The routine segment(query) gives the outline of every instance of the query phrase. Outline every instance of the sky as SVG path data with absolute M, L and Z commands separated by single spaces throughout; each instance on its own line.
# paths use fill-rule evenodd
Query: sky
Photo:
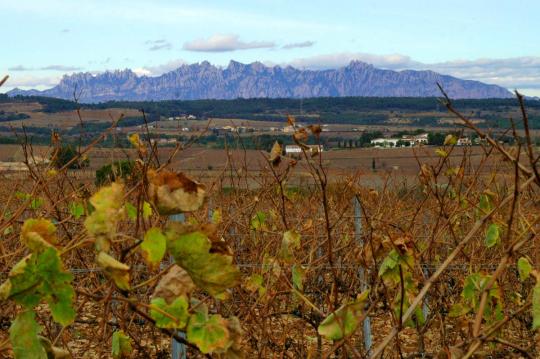
M 141 75 L 156 76 L 185 64 L 205 61 L 224 67 L 232 60 L 247 63 L 259 61 L 269 65 L 290 65 L 305 69 L 335 68 L 347 65 L 352 60 L 361 60 L 382 68 L 397 70 L 409 69 L 430 70 L 519 90 L 529 96 L 540 96 L 540 0 L 407 0 L 229 0 L 225 1 L 161 0 L 0 0 L 0 22 L 4 34 L 0 49 L 0 78 L 6 73 L 11 77 L 1 91 L 17 87 L 45 89 L 56 85 L 63 75 L 75 72 L 96 72 L 129 68 Z

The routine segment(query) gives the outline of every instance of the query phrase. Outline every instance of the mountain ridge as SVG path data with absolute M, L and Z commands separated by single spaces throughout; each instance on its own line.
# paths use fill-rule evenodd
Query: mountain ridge
M 441 83 L 451 98 L 503 98 L 512 97 L 512 93 L 506 89 L 496 85 L 485 84 L 479 81 L 465 80 L 431 71 L 402 70 L 396 71 L 377 68 L 370 64 L 359 61 L 353 61 L 346 66 L 337 69 L 317 70 L 300 70 L 291 66 L 267 66 L 259 62 L 245 64 L 231 60 L 227 67 L 218 67 L 206 61 L 199 63 L 182 65 L 176 69 L 154 77 L 144 75 L 140 76 L 130 69 L 107 71 L 95 75 L 86 71 L 63 76 L 59 84 L 50 89 L 41 91 L 14 89 L 7 93 L 11 96 L 20 95 L 33 95 L 72 99 L 76 96 L 80 102 L 90 103 L 117 100 L 176 100 L 254 98 L 290 98 L 355 96 L 374 97 L 422 97 L 441 96 L 436 84 Z

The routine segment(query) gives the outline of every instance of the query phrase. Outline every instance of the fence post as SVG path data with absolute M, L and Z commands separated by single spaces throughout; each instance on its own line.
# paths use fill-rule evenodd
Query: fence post
M 179 342 L 172 338 L 171 341 L 171 359 L 186 359 L 186 354 L 187 352 L 185 344 Z M 183 222 L 185 221 L 185 217 L 183 213 L 179 213 L 181 214 L 177 214 L 169 216 L 169 221 Z M 183 338 L 186 338 L 185 333 L 181 331 L 177 331 L 178 335 Z M 170 264 L 175 263 L 173 258 L 171 255 L 170 260 Z
M 428 304 L 428 295 L 426 295 L 423 301 L 422 310 L 425 322 L 427 322 L 427 319 L 430 313 L 429 307 Z M 428 264 L 422 266 L 422 270 L 424 275 L 424 278 L 429 278 L 431 275 L 431 270 L 429 262 Z M 424 214 L 423 219 L 424 224 L 425 228 L 429 228 L 430 223 L 429 218 L 426 214 Z
M 428 304 L 428 296 L 427 294 L 424 298 L 422 309 L 423 314 L 425 322 L 427 322 L 427 319 L 430 313 L 429 307 Z M 429 269 L 428 266 L 423 266 L 423 273 L 425 277 L 425 278 L 429 278 L 431 275 L 430 267 Z
M 356 195 L 353 200 L 354 206 L 354 217 L 355 239 L 359 246 L 363 247 L 362 232 L 362 227 L 361 214 L 362 216 L 361 203 Z M 370 317 L 367 315 L 363 322 L 363 330 L 364 346 L 367 353 L 369 353 L 371 349 L 372 344 L 371 329 Z M 365 271 L 361 265 L 358 270 L 358 273 L 361 284 L 361 290 L 363 291 L 367 289 L 367 285 Z

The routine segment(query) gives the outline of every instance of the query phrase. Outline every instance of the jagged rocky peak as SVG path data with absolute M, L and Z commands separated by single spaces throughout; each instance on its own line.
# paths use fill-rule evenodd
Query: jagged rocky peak
M 375 69 L 373 65 L 359 60 L 352 60 L 346 68 L 351 69 L 359 69 L 368 70 Z
M 81 73 L 64 76 L 59 85 L 44 91 L 32 91 L 12 90 L 10 95 L 25 94 L 39 95 L 70 99 L 75 88 L 84 90 L 81 102 L 97 102 L 113 100 L 155 100 L 178 99 L 224 99 L 264 97 L 274 98 L 279 97 L 364 96 L 391 97 L 427 97 L 440 95 L 436 82 L 440 82 L 452 98 L 505 98 L 513 95 L 504 88 L 475 81 L 464 80 L 430 71 L 396 71 L 379 69 L 370 64 L 360 61 L 352 61 L 346 66 L 338 69 L 322 70 L 302 70 L 288 66 L 283 68 L 278 66 L 270 67 L 260 62 L 245 64 L 231 60 L 227 67 L 217 67 L 206 61 L 189 65 L 183 65 L 175 70 L 156 77 L 137 76 L 131 69 L 111 71 L 98 74 Z

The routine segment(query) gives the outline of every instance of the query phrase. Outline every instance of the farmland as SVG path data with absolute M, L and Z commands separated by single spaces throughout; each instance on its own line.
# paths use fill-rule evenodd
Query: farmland
M 174 120 L 151 129 L 152 122 L 119 129 L 107 127 L 122 113 L 136 116 L 126 110 L 94 109 L 52 114 L 28 106 L 29 122 L 36 127 L 57 117 L 65 130 L 83 121 L 108 124 L 105 129 L 89 133 L 84 142 L 73 138 L 74 157 L 61 164 L 57 161 L 65 135 L 50 139 L 50 145 L 32 144 L 31 135 L 21 144 L 1 145 L 1 163 L 19 163 L 21 168 L 2 171 L 2 238 L 0 248 L 2 294 L 0 354 L 10 356 L 20 350 L 16 323 L 36 323 L 44 340 L 27 331 L 18 335 L 34 342 L 32 350 L 79 358 L 100 358 L 117 349 L 125 357 L 169 357 L 173 339 L 183 344 L 191 357 L 388 357 L 412 356 L 441 357 L 483 355 L 535 357 L 539 352 L 534 328 L 539 327 L 537 269 L 540 264 L 538 240 L 540 204 L 536 162 L 538 151 L 529 135 L 516 129 L 511 143 L 495 140 L 474 122 L 460 121 L 484 140 L 475 146 L 456 146 L 461 127 L 446 134 L 442 145 L 401 148 L 329 148 L 317 153 L 302 152 L 296 159 L 286 155 L 277 141 L 269 148 L 242 148 L 246 138 L 274 123 L 231 119 L 185 121 L 182 126 L 200 126 L 200 130 L 170 146 L 160 146 L 145 136 L 152 130 L 174 132 Z M 252 133 L 233 133 L 224 150 L 199 143 L 210 122 L 255 128 Z M 293 131 L 284 135 L 303 149 L 327 136 L 320 126 L 302 127 L 289 115 L 287 124 Z M 96 186 L 96 171 L 112 164 L 104 182 Z M 333 124 L 335 130 L 347 131 L 347 124 Z M 118 160 L 132 164 L 122 171 Z M 51 293 L 50 286 L 58 288 L 59 297 Z M 55 273 L 55 281 L 42 273 Z

